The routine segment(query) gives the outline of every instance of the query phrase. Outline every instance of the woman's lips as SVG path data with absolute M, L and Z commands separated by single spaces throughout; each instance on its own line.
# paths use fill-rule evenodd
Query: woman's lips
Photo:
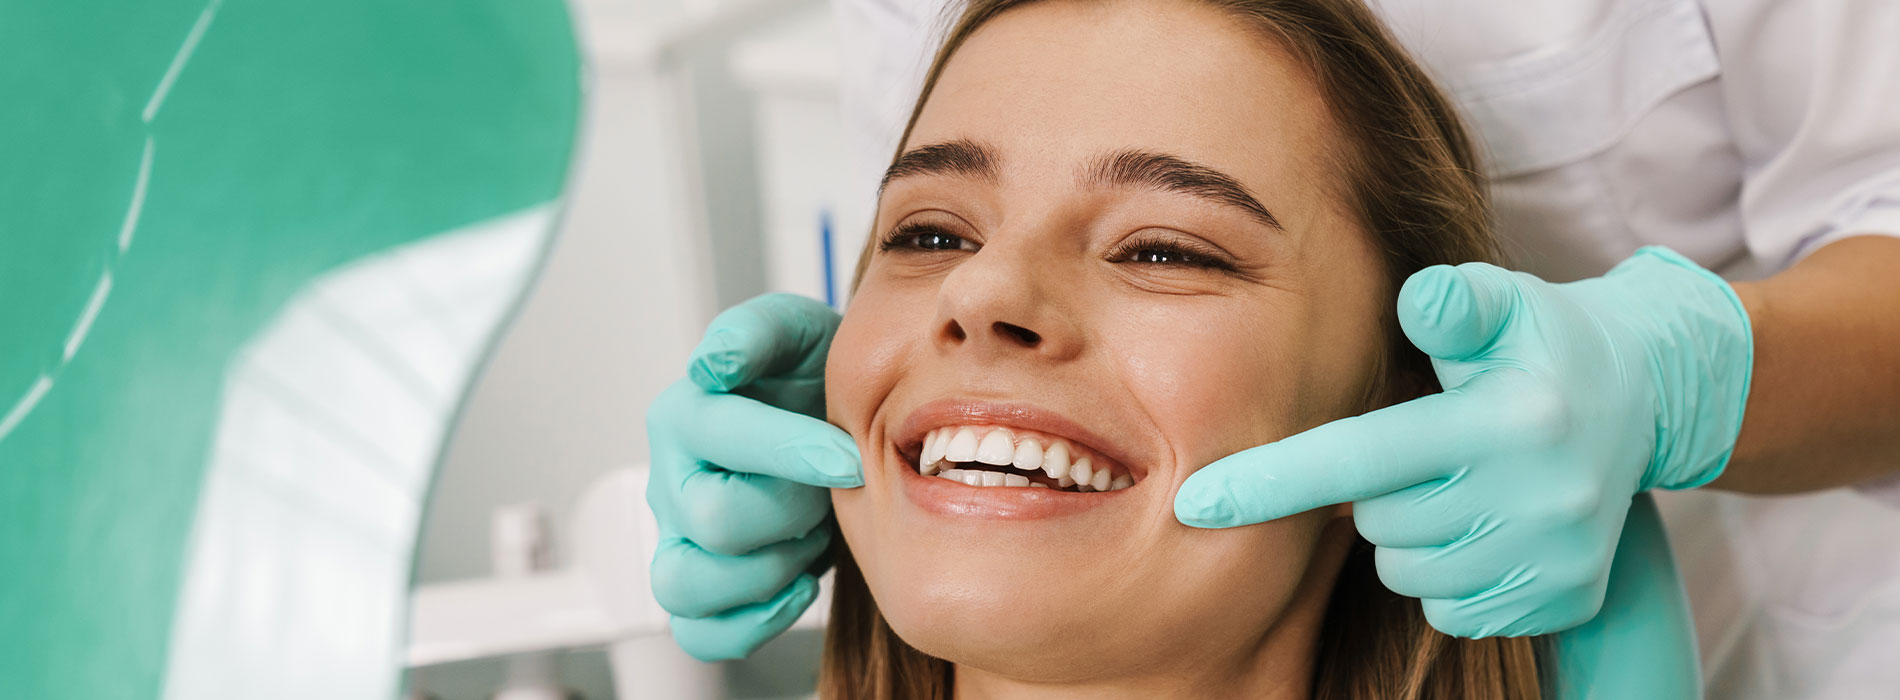
M 889 455 L 908 499 L 925 511 L 948 516 L 1027 520 L 1067 516 L 1112 503 L 1143 474 L 1103 449 L 1107 442 L 1062 416 L 1037 407 L 961 400 L 940 400 L 912 412 L 899 431 Z M 1007 471 L 1020 486 L 975 486 L 940 476 L 921 473 L 919 466 L 945 468 L 950 464 L 920 465 L 920 459 L 944 457 L 948 438 L 968 426 L 984 426 L 991 432 L 1003 427 L 1018 438 L 1017 448 L 1033 438 L 1045 443 L 1064 442 L 1081 456 L 1074 465 L 1100 475 L 1101 489 L 1089 493 L 1063 489 L 1075 479 L 1056 479 L 1032 467 L 1027 469 L 1002 457 L 1000 447 L 994 455 L 957 454 L 959 466 Z M 1033 476 L 1040 487 L 1027 486 L 1027 476 Z
M 1088 452 L 1100 465 L 1110 468 L 1113 473 L 1129 475 L 1137 484 L 1146 475 L 1147 467 L 1145 460 L 1135 458 L 1126 451 L 1126 446 L 1109 440 L 1056 412 L 1029 404 L 988 402 L 963 399 L 942 399 L 925 404 L 912 412 L 893 436 L 897 448 L 914 468 L 921 455 L 925 436 L 932 430 L 952 426 L 993 426 L 1024 430 L 1060 438 Z

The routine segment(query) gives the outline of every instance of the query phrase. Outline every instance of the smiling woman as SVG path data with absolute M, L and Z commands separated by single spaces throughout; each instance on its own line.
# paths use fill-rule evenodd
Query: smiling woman
M 1465 135 L 1445 100 L 1362 6 L 1349 0 L 974 0 L 939 52 L 880 193 L 873 240 L 859 264 L 857 290 L 827 359 L 827 417 L 853 435 L 864 457 L 864 488 L 832 492 L 844 542 L 821 687 L 826 698 L 1105 697 L 1538 698 L 1540 683 L 1532 639 L 1455 640 L 1430 630 L 1417 602 L 1385 592 L 1343 505 L 1231 531 L 1187 528 L 1173 517 L 1174 492 L 1195 469 L 1231 453 L 1436 389 L 1428 360 L 1405 342 L 1392 316 L 1400 280 L 1425 266 L 1495 258 L 1478 171 Z

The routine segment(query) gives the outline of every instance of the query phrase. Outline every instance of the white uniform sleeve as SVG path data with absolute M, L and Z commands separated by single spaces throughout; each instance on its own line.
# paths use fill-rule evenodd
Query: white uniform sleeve
M 1724 73 L 1722 80 L 1729 120 L 1748 169 L 1742 191 L 1742 214 L 1748 244 L 1759 259 L 1787 265 L 1840 238 L 1866 234 L 1900 236 L 1900 74 L 1900 3 L 1889 0 L 1751 0 L 1711 6 L 1708 11 Z M 1857 490 L 1884 502 L 1900 506 L 1900 475 L 1860 485 Z
M 1741 194 L 1743 223 L 1748 244 L 1755 257 L 1779 268 L 1837 239 L 1860 234 L 1900 235 L 1900 74 L 1900 3 L 1887 0 L 1726 0 L 1705 5 L 1723 70 L 1721 81 L 1730 124 L 1748 171 Z
M 841 110 L 851 145 L 851 186 L 871 197 L 884 169 L 889 165 L 930 61 L 950 17 L 948 0 L 832 0 L 832 7 L 842 44 L 840 51 L 844 59 L 839 92 Z

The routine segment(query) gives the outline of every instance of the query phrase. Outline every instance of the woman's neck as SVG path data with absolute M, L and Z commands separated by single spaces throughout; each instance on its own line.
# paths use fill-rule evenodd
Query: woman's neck
M 964 665 L 956 665 L 954 673 L 955 700 L 1028 700 L 1086 698 L 1105 700 L 1154 700 L 1176 698 L 1245 698 L 1261 700 L 1306 700 L 1311 697 L 1311 675 L 1315 660 L 1314 649 L 1317 633 L 1315 628 L 1305 644 L 1262 647 L 1243 668 L 1224 663 L 1199 669 L 1185 664 L 1170 669 L 1157 667 L 1156 672 L 1070 682 L 1027 681 L 989 673 Z

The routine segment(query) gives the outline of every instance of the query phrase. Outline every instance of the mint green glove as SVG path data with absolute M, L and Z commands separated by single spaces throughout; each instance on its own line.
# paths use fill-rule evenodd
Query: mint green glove
M 1397 315 L 1408 338 L 1430 356 L 1445 391 L 1317 428 L 1219 460 L 1188 478 L 1176 497 L 1176 515 L 1189 526 L 1227 527 L 1261 522 L 1332 504 L 1351 502 L 1357 529 L 1377 547 L 1376 562 L 1382 581 L 1396 593 L 1423 599 L 1425 616 L 1439 631 L 1467 637 L 1534 635 L 1566 629 L 1593 618 L 1602 604 L 1610 566 L 1633 494 L 1652 488 L 1689 489 L 1721 474 L 1739 432 L 1752 366 L 1752 335 L 1743 307 L 1726 282 L 1672 251 L 1645 247 L 1603 277 L 1558 285 L 1482 263 L 1425 268 L 1402 287 Z
M 743 657 L 790 626 L 815 598 L 822 557 L 833 536 L 828 488 L 862 486 L 861 460 L 852 437 L 824 421 L 824 360 L 841 317 L 821 302 L 777 293 L 749 300 L 717 316 L 691 357 L 689 377 L 666 389 L 648 410 L 647 422 L 652 461 L 647 498 L 657 518 L 662 538 L 651 567 L 652 588 L 659 604 L 673 615 L 670 625 L 676 642 L 692 656 L 708 661 Z

